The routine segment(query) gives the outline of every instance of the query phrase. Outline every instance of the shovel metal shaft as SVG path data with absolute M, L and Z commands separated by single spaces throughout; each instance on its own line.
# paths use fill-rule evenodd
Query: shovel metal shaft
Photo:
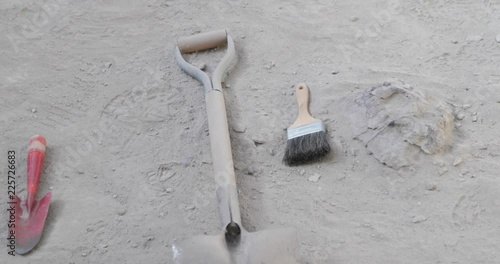
M 216 89 L 206 94 L 206 100 L 208 120 L 213 164 L 216 184 L 216 194 L 220 219 L 222 228 L 226 227 L 231 221 L 241 225 L 241 221 L 235 175 L 229 133 L 226 110 L 222 93 Z

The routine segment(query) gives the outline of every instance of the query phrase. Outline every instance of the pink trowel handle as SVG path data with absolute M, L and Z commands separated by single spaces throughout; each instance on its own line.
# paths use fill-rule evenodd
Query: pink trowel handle
M 40 135 L 34 135 L 30 140 L 28 152 L 27 163 L 27 195 L 26 206 L 29 213 L 33 208 L 40 179 L 41 174 L 43 167 L 43 163 L 45 156 L 46 145 L 46 141 L 44 137 Z

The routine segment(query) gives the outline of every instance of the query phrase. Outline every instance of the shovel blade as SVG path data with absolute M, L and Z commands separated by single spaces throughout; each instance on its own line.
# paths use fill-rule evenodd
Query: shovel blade
M 35 204 L 33 208 L 30 212 L 26 212 L 26 206 L 21 206 L 21 203 L 25 205 L 25 201 L 21 201 L 16 195 L 15 199 L 17 200 L 16 213 L 16 222 L 14 230 L 16 237 L 16 252 L 19 254 L 25 254 L 32 250 L 37 244 L 41 237 L 48 211 L 51 199 L 51 193 L 49 192 L 39 201 L 35 201 Z
M 210 264 L 214 263 L 223 264 L 232 264 L 231 260 L 231 256 L 226 244 L 224 235 L 211 236 L 198 236 L 191 238 L 175 241 L 172 247 L 174 257 L 173 257 L 176 264 Z
M 241 237 L 239 242 L 236 246 L 227 245 L 223 234 L 216 236 L 200 236 L 175 242 L 172 247 L 174 255 L 174 260 L 176 264 L 211 264 L 215 263 L 220 264 L 299 264 L 297 235 L 295 230 L 290 228 L 266 230 L 252 233 L 242 230 Z
M 245 238 L 247 244 L 243 246 L 244 252 L 237 257 L 237 263 L 260 264 L 299 264 L 299 252 L 297 234 L 294 228 L 281 228 L 279 229 L 274 229 L 264 230 L 252 233 L 246 233 L 247 238 Z

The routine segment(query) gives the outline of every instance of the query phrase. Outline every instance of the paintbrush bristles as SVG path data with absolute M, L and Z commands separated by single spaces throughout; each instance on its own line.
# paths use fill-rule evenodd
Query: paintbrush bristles
M 328 134 L 324 131 L 321 131 L 313 133 L 293 138 L 288 140 L 283 161 L 286 165 L 291 166 L 299 165 L 316 161 L 325 156 L 330 152 L 331 148 L 328 141 Z

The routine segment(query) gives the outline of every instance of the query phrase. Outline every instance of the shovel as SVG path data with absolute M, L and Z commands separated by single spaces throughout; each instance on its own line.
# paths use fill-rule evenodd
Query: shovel
M 27 161 L 27 199 L 22 201 L 17 195 L 14 196 L 15 210 L 15 225 L 10 229 L 11 235 L 14 231 L 16 244 L 16 252 L 21 255 L 30 252 L 37 244 L 41 237 L 48 211 L 51 198 L 51 192 L 47 193 L 40 201 L 36 201 L 36 196 L 44 159 L 46 146 L 46 141 L 44 137 L 40 135 L 35 135 L 30 140 Z
M 199 236 L 192 238 L 176 240 L 172 247 L 175 263 L 181 264 L 298 264 L 298 247 L 296 230 L 287 228 L 254 232 L 248 232 L 242 227 L 236 184 L 225 105 L 221 85 L 222 77 L 236 55 L 233 41 L 226 30 L 218 30 L 179 39 L 175 51 L 176 60 L 182 69 L 188 74 L 201 82 L 204 86 L 215 180 L 216 184 L 216 197 L 221 227 L 221 231 L 218 235 L 208 236 Z M 218 47 L 226 45 L 227 51 L 223 58 L 214 71 L 211 79 L 206 73 L 186 62 L 181 54 L 194 52 Z

